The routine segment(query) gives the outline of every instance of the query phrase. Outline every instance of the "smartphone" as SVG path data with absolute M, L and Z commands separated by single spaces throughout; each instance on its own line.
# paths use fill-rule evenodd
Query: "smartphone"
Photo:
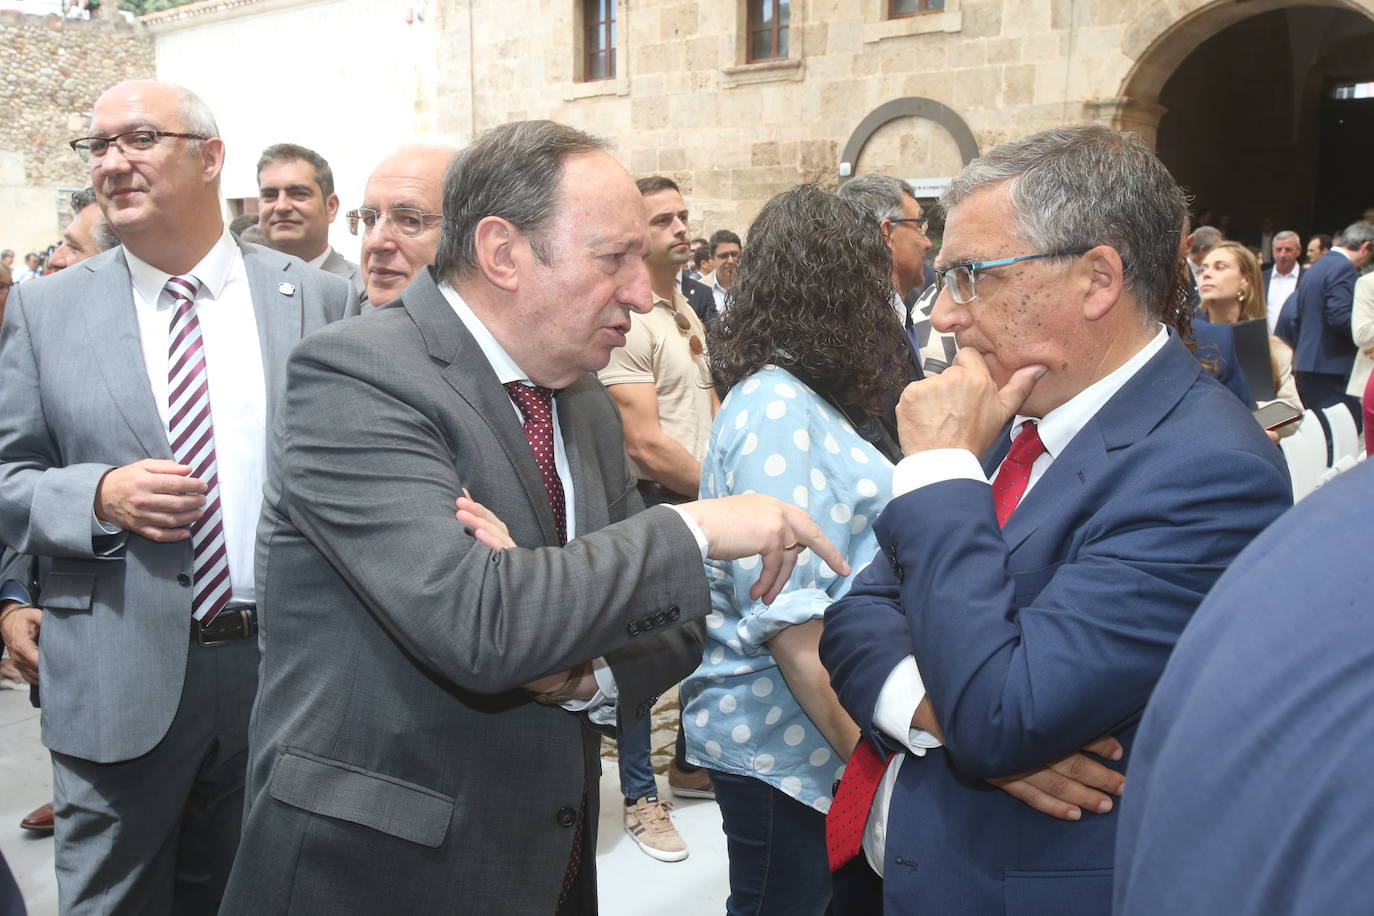
M 1254 411 L 1253 415 L 1262 428 L 1271 431 L 1277 430 L 1302 419 L 1303 414 L 1288 404 L 1280 401 L 1274 401 Z

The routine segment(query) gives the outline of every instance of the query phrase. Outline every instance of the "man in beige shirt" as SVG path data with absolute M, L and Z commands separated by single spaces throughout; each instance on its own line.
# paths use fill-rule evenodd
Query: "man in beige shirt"
M 598 375 L 622 413 L 627 454 L 646 504 L 686 502 L 697 497 L 702 463 L 718 403 L 711 386 L 704 341 L 705 328 L 674 282 L 690 255 L 688 236 L 688 211 L 677 185 L 667 177 L 655 176 L 638 180 L 649 223 L 647 265 L 655 306 L 647 314 L 633 314 L 625 347 L 613 351 L 608 365 Z M 680 861 L 688 852 L 667 814 L 671 804 L 659 800 L 650 757 L 651 717 L 644 717 L 633 730 L 619 735 L 619 766 L 627 832 L 647 854 L 662 861 Z M 684 761 L 684 743 L 680 723 L 677 750 L 669 772 L 669 784 L 676 796 L 714 798 L 707 774 Z

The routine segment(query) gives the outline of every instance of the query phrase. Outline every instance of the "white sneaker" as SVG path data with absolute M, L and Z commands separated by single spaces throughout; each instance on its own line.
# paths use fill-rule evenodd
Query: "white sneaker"
M 624 806 L 624 821 L 626 832 L 646 854 L 660 861 L 673 862 L 684 860 L 689 855 L 686 845 L 668 816 L 673 804 L 653 797 L 645 797 L 637 800 L 634 806 Z

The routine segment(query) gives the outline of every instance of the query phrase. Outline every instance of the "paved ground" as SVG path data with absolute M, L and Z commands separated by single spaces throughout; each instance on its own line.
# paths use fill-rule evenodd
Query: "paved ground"
M 597 842 L 602 916 L 707 916 L 723 912 L 727 889 L 725 843 L 716 804 L 702 800 L 680 800 L 674 818 L 690 849 L 689 859 L 679 863 L 661 863 L 643 854 L 624 831 L 619 819 L 621 802 L 613 764 L 601 778 L 602 814 Z M 53 916 L 57 910 L 51 839 L 32 836 L 18 827 L 18 822 L 27 812 L 50 798 L 50 768 L 47 752 L 40 745 L 38 711 L 29 706 L 26 689 L 0 689 L 0 848 L 20 884 L 31 916 Z M 668 788 L 660 776 L 661 788 Z

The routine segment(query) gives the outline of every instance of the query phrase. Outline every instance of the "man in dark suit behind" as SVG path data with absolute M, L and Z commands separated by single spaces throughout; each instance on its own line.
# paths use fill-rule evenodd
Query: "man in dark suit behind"
M 904 458 L 894 472 L 892 501 L 875 523 L 882 552 L 827 614 L 821 652 L 841 702 L 865 731 L 827 817 L 838 912 L 857 912 L 855 900 L 881 895 L 887 913 L 1011 913 L 1100 914 L 1110 908 L 1115 818 L 1105 797 L 1074 822 L 1047 817 L 982 783 L 1044 766 L 1104 735 L 1116 736 L 1129 759 L 1137 719 L 1180 631 L 1216 577 L 1249 540 L 1292 501 L 1283 460 L 1236 398 L 1217 384 L 1161 322 L 1178 267 L 1177 234 L 1186 206 L 1179 185 L 1136 135 L 1087 126 L 1046 131 L 999 147 L 968 165 L 943 196 L 947 222 L 939 263 L 943 286 L 931 318 L 937 330 L 955 332 L 962 349 L 944 374 L 908 386 L 897 409 Z
M 1361 269 L 1374 257 L 1374 227 L 1362 220 L 1351 225 L 1342 235 L 1341 243 L 1306 270 L 1293 296 L 1291 338 L 1294 348 L 1293 368 L 1299 396 L 1305 406 L 1315 410 L 1347 401 L 1358 424 L 1360 413 L 1358 400 L 1345 398 L 1345 392 L 1357 350 L 1352 338 L 1351 321 L 1355 282 Z
M 544 120 L 497 127 L 460 153 L 444 179 L 444 226 L 436 259 L 390 305 L 310 340 L 292 354 L 279 469 L 269 484 L 258 539 L 264 658 L 253 722 L 245 837 L 226 896 L 224 913 L 594 913 L 599 734 L 588 723 L 611 726 L 618 715 L 601 701 L 616 694 L 622 730 L 646 715 L 657 694 L 700 663 L 699 620 L 709 611 L 703 557 L 765 555 L 757 595 L 769 601 L 789 575 L 802 543 L 846 569 L 804 512 L 758 495 L 644 509 L 626 463 L 618 413 L 594 373 L 625 340 L 630 314 L 651 308 L 644 254 L 648 225 L 642 198 L 631 177 L 591 136 Z
M 1374 615 L 1369 614 L 1374 577 L 1368 554 L 1374 539 L 1374 467 L 1365 465 L 1339 477 L 1282 517 L 1237 558 L 1196 613 L 1179 640 L 1142 719 L 1118 834 L 1116 912 L 1122 916 L 1209 916 L 1216 913 L 1287 914 L 1368 912 L 1374 892 L 1374 832 L 1369 829 L 1374 809 L 1367 776 L 1374 763 Z

